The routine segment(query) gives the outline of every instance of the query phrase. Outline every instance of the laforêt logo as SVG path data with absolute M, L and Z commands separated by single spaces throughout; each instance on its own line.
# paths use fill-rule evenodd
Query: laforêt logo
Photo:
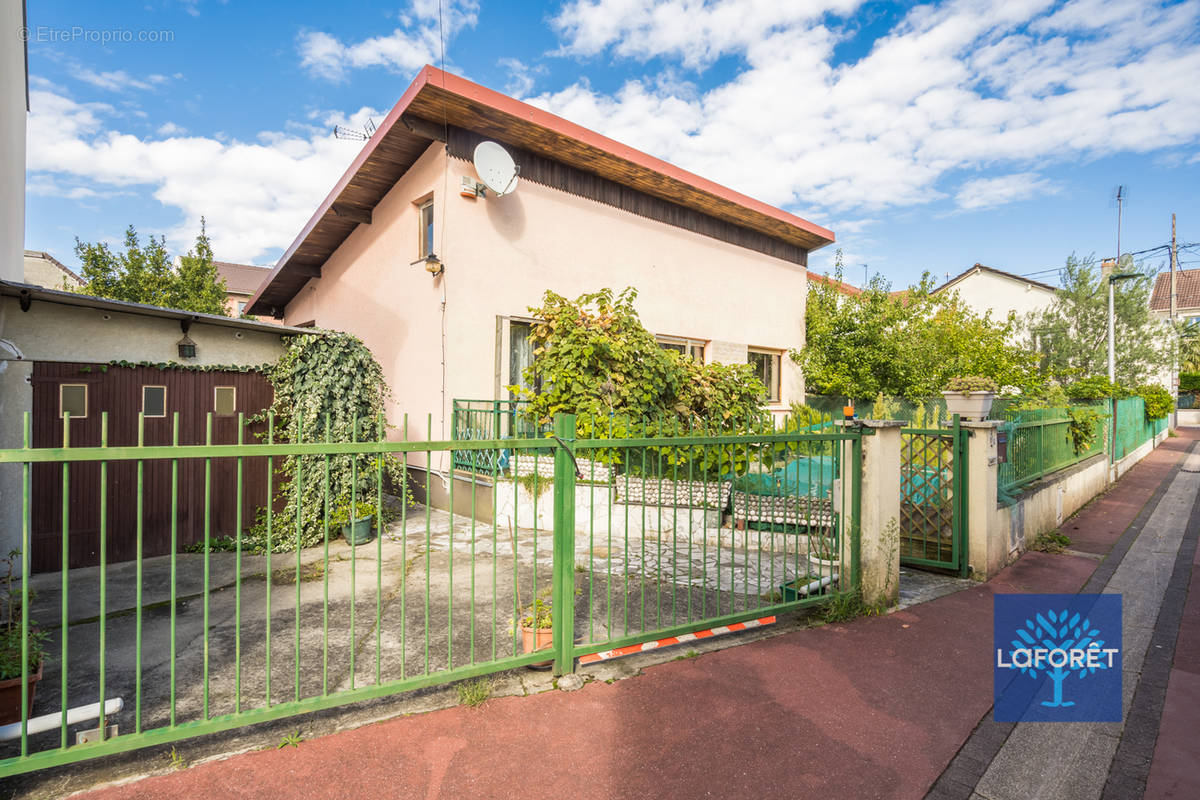
M 1120 721 L 1122 717 L 1121 668 L 1121 596 L 1117 594 L 1003 594 L 994 596 L 994 716 L 997 721 Z

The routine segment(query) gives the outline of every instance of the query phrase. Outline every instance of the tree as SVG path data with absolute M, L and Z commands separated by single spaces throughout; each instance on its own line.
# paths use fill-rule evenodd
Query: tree
M 1014 343 L 1014 321 L 996 322 L 987 314 L 980 316 L 960 301 L 955 293 L 933 293 L 934 281 L 927 272 L 918 284 L 901 293 L 890 292 L 890 285 L 878 274 L 856 295 L 843 295 L 834 284 L 810 282 L 806 314 L 806 345 L 789 355 L 803 368 L 808 388 L 818 393 L 862 399 L 882 395 L 921 399 L 936 395 L 951 377 L 959 375 L 983 375 L 1002 385 L 1025 387 L 1036 380 L 1032 355 Z M 836 283 L 841 283 L 840 253 L 835 270 Z
M 1041 370 L 1049 377 L 1066 384 L 1076 379 L 1107 374 L 1108 287 L 1091 258 L 1081 259 L 1072 254 L 1066 261 L 1060 288 L 1052 305 L 1044 311 L 1028 314 L 1023 324 L 1038 352 Z M 1150 273 L 1114 284 L 1115 371 L 1117 383 L 1125 385 L 1142 384 L 1167 357 L 1165 329 L 1151 314 L 1148 302 L 1152 283 Z M 1123 256 L 1118 272 L 1134 272 L 1131 257 Z
M 213 263 L 211 246 L 203 218 L 200 232 L 192 249 L 181 257 L 178 270 L 173 266 L 163 238 L 151 237 L 143 248 L 132 224 L 126 231 L 124 252 L 115 253 L 104 243 L 84 243 L 77 238 L 75 252 L 81 263 L 81 275 L 85 283 L 74 291 L 93 296 L 224 316 L 228 316 L 225 304 L 226 288 Z

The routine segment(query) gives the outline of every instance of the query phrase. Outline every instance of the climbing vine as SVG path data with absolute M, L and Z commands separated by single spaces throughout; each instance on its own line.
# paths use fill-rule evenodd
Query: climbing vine
M 264 370 L 274 388 L 273 406 L 253 421 L 268 422 L 275 443 L 364 442 L 384 440 L 386 433 L 385 404 L 390 392 L 379 364 L 359 338 L 344 333 L 304 334 L 292 339 L 280 361 Z M 403 471 L 398 459 L 388 455 L 360 454 L 330 456 L 316 455 L 284 458 L 278 501 L 287 503 L 273 518 L 271 548 L 277 552 L 312 546 L 324 539 L 326 502 L 331 519 L 355 502 L 356 515 L 369 508 L 372 512 L 388 514 L 375 506 L 381 479 L 399 481 Z M 265 510 L 243 541 L 244 549 L 266 550 Z

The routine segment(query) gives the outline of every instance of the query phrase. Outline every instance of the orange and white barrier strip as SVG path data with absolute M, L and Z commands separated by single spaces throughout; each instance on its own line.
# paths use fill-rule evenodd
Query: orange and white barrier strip
M 579 660 L 581 665 L 589 664 L 682 643 L 763 626 L 777 622 L 775 616 L 765 617 L 675 636 L 581 656 Z

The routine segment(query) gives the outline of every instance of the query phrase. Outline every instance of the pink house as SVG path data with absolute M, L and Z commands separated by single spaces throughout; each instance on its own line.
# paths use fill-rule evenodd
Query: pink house
M 637 287 L 642 321 L 664 344 L 705 360 L 757 364 L 778 411 L 803 398 L 803 377 L 786 356 L 787 348 L 803 346 L 808 253 L 835 240 L 831 231 L 726 188 L 503 94 L 428 66 L 421 71 L 250 300 L 247 313 L 283 318 L 287 323 L 350 331 L 363 339 L 381 363 L 395 394 L 389 420 L 396 425 L 409 413 L 411 438 L 426 438 L 426 414 L 432 414 L 433 439 L 449 439 L 454 399 L 505 399 L 527 361 L 528 310 L 548 288 L 570 297 L 601 288 Z M 486 139 L 503 145 L 520 168 L 518 189 L 510 194 L 477 196 L 472 153 Z M 445 270 L 432 275 L 423 259 L 433 252 Z

